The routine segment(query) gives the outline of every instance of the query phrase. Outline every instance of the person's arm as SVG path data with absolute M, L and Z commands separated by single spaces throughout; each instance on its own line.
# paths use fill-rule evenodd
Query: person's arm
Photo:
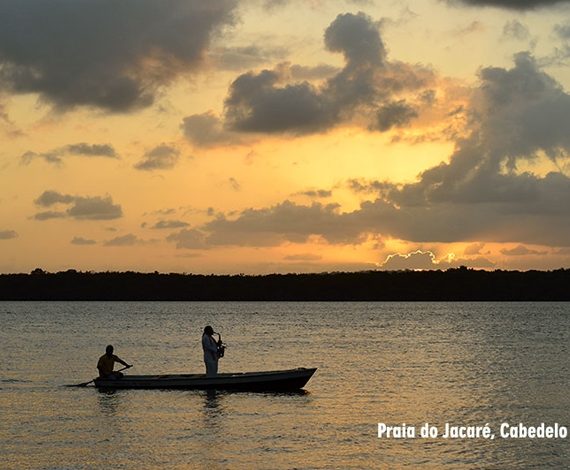
M 133 366 L 129 364 L 124 361 L 117 356 L 114 356 L 115 361 L 118 362 L 126 367 L 131 367 Z

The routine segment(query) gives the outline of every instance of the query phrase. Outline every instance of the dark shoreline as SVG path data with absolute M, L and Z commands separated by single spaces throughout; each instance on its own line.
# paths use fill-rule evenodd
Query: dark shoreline
M 102 301 L 106 300 L 175 301 L 570 301 L 570 269 L 560 269 L 552 271 L 489 271 L 461 268 L 442 271 L 378 271 L 305 274 L 235 275 L 215 275 L 143 273 L 131 272 L 80 272 L 73 270 L 55 273 L 48 273 L 38 269 L 29 274 L 0 274 L 0 300 L 85 300 Z

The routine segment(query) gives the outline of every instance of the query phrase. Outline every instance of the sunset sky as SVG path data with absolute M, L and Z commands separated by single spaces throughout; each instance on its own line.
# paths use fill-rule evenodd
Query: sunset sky
M 208 273 L 312 272 L 381 269 L 445 269 L 462 265 L 480 269 L 554 269 L 570 265 L 570 0 L 421 0 L 405 1 L 355 0 L 0 0 L 0 272 L 28 272 L 38 266 L 46 270 L 123 270 Z

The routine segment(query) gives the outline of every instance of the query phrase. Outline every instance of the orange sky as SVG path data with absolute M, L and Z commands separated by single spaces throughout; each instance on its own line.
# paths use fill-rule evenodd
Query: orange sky
M 278 1 L 124 0 L 120 5 L 96 0 L 84 2 L 28 0 L 0 2 L 0 272 L 28 272 L 37 267 L 52 271 L 70 269 L 218 273 L 252 273 L 382 269 L 442 269 L 462 265 L 486 269 L 553 269 L 570 265 L 570 186 L 568 156 L 570 148 L 570 9 L 567 1 L 523 1 L 513 10 L 507 0 L 420 0 L 413 2 L 286 0 Z

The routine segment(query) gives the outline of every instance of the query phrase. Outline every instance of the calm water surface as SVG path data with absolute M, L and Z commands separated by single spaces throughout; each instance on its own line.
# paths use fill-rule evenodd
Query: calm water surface
M 570 426 L 570 303 L 240 303 L 0 302 L 0 414 L 0 465 L 3 469 L 38 468 L 270 468 L 570 468 L 569 439 L 553 440 L 377 439 L 377 423 L 421 425 L 427 421 L 443 429 L 443 424 L 490 425 L 498 436 L 500 422 L 535 424 L 543 422 Z M 85 381 L 96 375 L 95 363 L 108 343 L 113 343 L 119 356 L 135 365 L 132 374 L 202 372 L 201 332 L 206 323 L 221 331 L 229 346 L 220 364 L 221 371 L 246 371 L 318 366 L 305 394 L 209 393 L 196 391 L 120 391 L 106 394 L 91 388 L 67 388 L 62 385 Z

